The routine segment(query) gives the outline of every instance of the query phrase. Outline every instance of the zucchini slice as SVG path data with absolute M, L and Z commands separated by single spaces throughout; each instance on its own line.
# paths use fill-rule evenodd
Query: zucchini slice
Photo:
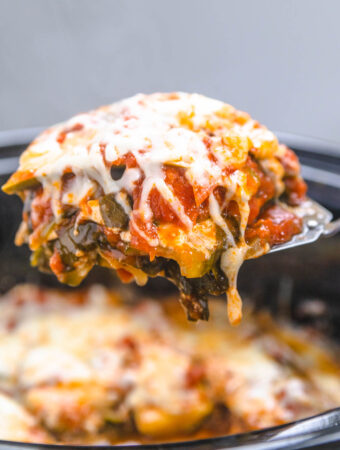
M 35 176 L 33 171 L 20 171 L 13 174 L 10 178 L 2 187 L 3 191 L 8 194 L 14 194 L 21 191 L 28 189 L 34 189 L 40 186 L 40 182 L 38 180 Z

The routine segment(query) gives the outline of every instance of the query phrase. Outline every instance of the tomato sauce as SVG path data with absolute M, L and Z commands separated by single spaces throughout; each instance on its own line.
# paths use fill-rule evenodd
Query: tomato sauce
M 293 236 L 301 231 L 302 227 L 302 219 L 298 217 L 289 211 L 277 205 L 275 205 L 268 208 L 261 214 L 259 219 L 254 224 L 247 228 L 245 235 L 246 240 L 248 244 L 256 238 L 261 239 L 264 243 L 268 242 L 271 246 L 283 243 L 289 241 Z
M 253 223 L 259 215 L 260 211 L 264 204 L 275 196 L 275 185 L 273 180 L 261 170 L 256 162 L 250 158 L 248 158 L 246 166 L 254 178 L 256 178 L 258 182 L 258 188 L 256 194 L 250 199 L 249 204 L 250 210 L 249 214 L 248 223 L 249 224 Z
M 49 264 L 52 271 L 57 275 L 63 273 L 65 269 L 65 265 L 63 264 L 61 256 L 57 250 L 56 247 L 49 261 Z
M 280 156 L 279 159 L 285 171 L 285 175 L 284 180 L 286 190 L 285 195 L 288 203 L 293 206 L 299 205 L 305 198 L 307 187 L 306 183 L 302 179 L 300 175 L 300 166 L 298 158 L 296 154 L 292 150 L 285 146 L 281 146 L 284 150 L 283 155 Z
M 299 177 L 296 176 L 292 177 L 287 177 L 284 181 L 286 188 L 286 193 L 287 201 L 290 205 L 295 206 L 299 205 L 305 198 L 306 193 L 307 189 L 307 184 Z
M 62 144 L 64 141 L 66 137 L 69 133 L 82 130 L 84 127 L 84 125 L 79 123 L 76 123 L 76 124 L 69 128 L 66 128 L 60 132 L 56 139 L 56 141 L 60 144 Z
M 156 255 L 156 250 L 155 246 L 149 244 L 151 240 L 158 239 L 157 230 L 156 226 L 150 222 L 145 222 L 138 212 L 134 211 L 131 215 L 129 227 L 130 232 L 131 236 L 131 246 L 139 250 L 144 253 L 149 254 L 151 260 L 153 260 Z
M 184 169 L 180 168 L 166 167 L 164 169 L 165 181 L 173 193 L 181 203 L 183 206 L 186 214 L 194 224 L 196 222 L 199 211 L 196 204 L 192 186 L 190 184 L 186 178 L 185 175 Z M 149 198 L 150 206 L 155 220 L 164 223 L 174 223 L 180 226 L 183 226 L 182 222 L 166 200 L 161 195 L 156 188 L 151 190 Z
M 37 228 L 42 225 L 47 223 L 52 220 L 53 216 L 53 211 L 52 211 L 50 199 L 43 198 L 43 189 L 41 188 L 37 192 L 31 204 L 31 221 L 33 229 Z

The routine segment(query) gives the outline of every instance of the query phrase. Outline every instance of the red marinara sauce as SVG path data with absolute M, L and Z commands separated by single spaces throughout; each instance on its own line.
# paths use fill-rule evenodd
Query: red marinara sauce
M 252 241 L 253 239 L 258 238 L 262 241 L 269 244 L 271 246 L 283 243 L 289 241 L 293 236 L 301 231 L 302 225 L 302 219 L 298 217 L 294 214 L 278 205 L 275 205 L 268 208 L 261 214 L 259 219 L 254 224 L 247 228 L 245 235 L 247 243 Z

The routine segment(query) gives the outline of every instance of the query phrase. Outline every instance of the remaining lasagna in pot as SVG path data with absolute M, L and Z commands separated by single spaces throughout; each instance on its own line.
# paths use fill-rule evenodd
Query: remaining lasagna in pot
M 290 325 L 276 322 L 265 313 L 254 314 L 246 311 L 247 318 L 238 328 L 226 326 L 222 301 L 211 300 L 211 318 L 209 322 L 192 323 L 185 320 L 177 302 L 169 300 L 135 298 L 130 294 L 129 304 L 115 292 L 94 285 L 87 291 L 61 292 L 22 284 L 1 298 L 0 335 L 0 439 L 65 444 L 107 444 L 135 442 L 142 443 L 212 437 L 253 430 L 281 424 L 310 416 L 340 405 L 340 370 L 337 350 L 314 330 L 294 328 Z
M 245 113 L 219 101 L 196 94 L 173 93 L 167 94 L 137 95 L 126 100 L 79 115 L 42 133 L 22 155 L 19 168 L 3 187 L 5 192 L 19 194 L 24 202 L 23 221 L 17 235 L 16 244 L 28 243 L 33 253 L 31 262 L 42 270 L 53 271 L 61 282 L 71 285 L 78 285 L 96 263 L 114 269 L 124 282 L 135 279 L 138 284 L 144 284 L 149 276 L 165 276 L 179 287 L 181 300 L 190 320 L 208 319 L 207 293 L 218 295 L 227 291 L 229 320 L 235 325 L 241 320 L 241 302 L 236 287 L 237 272 L 244 259 L 255 257 L 267 252 L 272 246 L 285 242 L 301 231 L 302 223 L 291 207 L 300 203 L 304 198 L 306 187 L 300 176 L 297 158 L 291 150 L 279 144 L 275 135 Z

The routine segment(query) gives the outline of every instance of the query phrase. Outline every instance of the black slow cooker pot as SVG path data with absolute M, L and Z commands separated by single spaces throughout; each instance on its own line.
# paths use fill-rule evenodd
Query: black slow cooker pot
M 259 259 L 245 262 L 239 277 L 239 288 L 244 297 L 250 297 L 257 307 L 270 309 L 273 315 L 279 316 L 283 315 L 296 322 L 313 326 L 321 330 L 340 342 L 340 235 L 329 238 L 323 238 L 314 244 L 267 255 Z M 157 445 L 129 446 L 136 449 L 222 449 L 226 448 L 259 449 L 298 449 L 307 448 L 340 449 L 340 407 L 311 418 L 269 429 L 217 438 Z M 332 211 L 335 219 L 340 217 L 340 146 L 324 141 L 290 134 L 278 133 L 280 141 L 288 145 L 297 152 L 303 167 L 303 175 L 309 185 L 309 195 Z M 19 199 L 14 196 L 10 197 L 0 192 L 0 293 L 4 293 L 18 283 L 28 282 L 48 286 L 60 286 L 54 277 L 42 274 L 29 266 L 29 250 L 24 247 L 15 247 L 13 242 L 15 233 L 20 221 L 22 205 Z M 0 183 L 2 184 L 17 167 L 19 155 L 27 145 L 38 133 L 39 129 L 0 132 Z M 97 267 L 91 273 L 85 283 L 101 282 L 108 286 L 116 283 L 110 271 Z M 5 441 L 0 441 L 0 449 L 58 449 L 60 445 L 29 444 Z M 164 289 L 164 280 L 156 279 L 150 281 L 146 287 L 133 289 L 145 289 L 159 296 Z M 313 314 L 313 309 L 308 308 L 308 303 L 322 301 L 325 306 L 320 314 Z M 105 449 L 113 446 L 89 446 L 89 448 Z M 114 449 L 122 449 L 126 446 L 115 446 Z M 167 285 L 167 291 L 171 288 Z

